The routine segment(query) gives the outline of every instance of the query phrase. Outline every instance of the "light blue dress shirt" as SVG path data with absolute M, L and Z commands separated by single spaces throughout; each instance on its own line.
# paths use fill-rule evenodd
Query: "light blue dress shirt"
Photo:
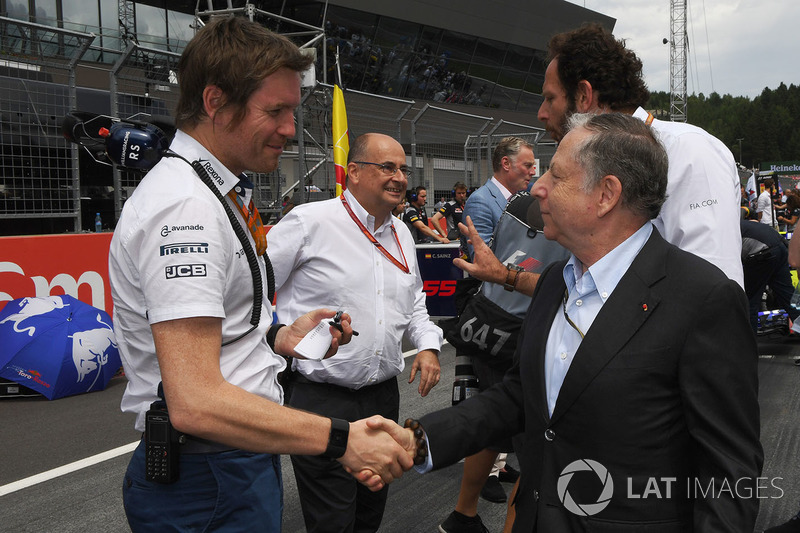
M 647 222 L 636 232 L 589 268 L 585 273 L 579 260 L 573 254 L 563 270 L 563 274 L 568 292 L 566 304 L 566 312 L 574 324 L 585 336 L 600 310 L 649 238 L 653 230 L 653 223 Z M 564 310 L 556 314 L 548 336 L 545 355 L 546 388 L 549 414 L 552 415 L 563 382 L 573 358 L 581 343 L 582 335 L 567 322 Z M 414 466 L 416 472 L 423 473 L 431 471 L 433 466 L 433 458 L 429 452 L 426 464 Z
M 589 330 L 595 318 L 652 233 L 653 226 L 649 221 L 622 243 L 594 264 L 585 272 L 579 260 L 573 254 L 563 270 L 567 291 L 566 301 L 560 312 L 556 314 L 549 333 L 545 353 L 545 382 L 549 414 L 552 416 L 562 384 L 584 336 Z M 568 316 L 573 325 L 567 320 Z

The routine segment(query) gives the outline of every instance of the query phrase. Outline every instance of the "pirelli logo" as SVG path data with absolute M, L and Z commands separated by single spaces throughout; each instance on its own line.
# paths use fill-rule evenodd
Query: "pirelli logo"
M 173 243 L 160 246 L 160 256 L 167 256 L 177 254 L 209 254 L 209 247 L 208 243 L 198 242 L 193 243 Z
M 207 277 L 207 271 L 206 264 L 189 264 L 187 265 L 172 265 L 165 267 L 166 279 L 170 279 L 190 277 Z

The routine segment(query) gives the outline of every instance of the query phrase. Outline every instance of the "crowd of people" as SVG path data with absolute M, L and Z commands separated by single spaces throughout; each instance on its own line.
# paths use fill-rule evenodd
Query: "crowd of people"
M 539 117 L 558 144 L 550 169 L 534 183 L 534 147 L 519 138 L 506 138 L 493 150 L 493 178 L 468 197 L 459 183 L 428 225 L 425 188 L 413 188 L 405 208 L 410 173 L 402 146 L 390 136 L 370 132 L 355 138 L 348 156 L 347 190 L 338 198 L 294 206 L 267 234 L 253 201 L 253 188 L 244 171 L 274 171 L 286 141 L 295 134 L 293 111 L 300 103 L 300 75 L 312 61 L 289 41 L 242 17 L 225 17 L 207 23 L 187 46 L 177 66 L 181 92 L 176 114 L 177 133 L 165 157 L 150 171 L 125 205 L 111 243 L 109 266 L 116 334 L 128 382 L 121 408 L 137 414 L 136 429 L 144 434 L 124 476 L 123 503 L 132 531 L 280 531 L 284 495 L 279 454 L 290 454 L 307 531 L 379 531 L 390 483 L 414 467 L 422 474 L 466 460 L 456 509 L 438 525 L 441 533 L 487 532 L 477 512 L 477 500 L 494 469 L 508 473 L 497 452 L 515 451 L 520 467 L 508 505 L 507 530 L 519 532 L 645 531 L 753 531 L 758 510 L 757 485 L 763 462 L 759 431 L 757 348 L 748 303 L 749 275 L 743 252 L 739 179 L 731 152 L 718 140 L 696 126 L 658 121 L 643 109 L 648 97 L 638 57 L 602 27 L 593 23 L 552 38 Z M 417 351 L 408 380 L 424 398 L 441 380 L 439 359 L 444 333 L 428 316 L 414 245 L 427 239 L 448 243 L 456 227 L 464 235 L 467 257 L 454 260 L 470 276 L 514 296 L 520 323 L 508 357 L 499 363 L 500 342 L 471 356 L 482 392 L 444 410 L 429 409 L 399 426 L 399 376 L 405 367 L 400 341 L 406 337 Z M 506 258 L 493 234 L 512 196 L 522 190 L 534 198 L 526 218 L 564 258 L 534 267 Z M 627 489 L 592 496 L 593 487 L 569 482 L 573 472 L 589 468 L 627 481 Z M 655 479 L 675 481 L 671 498 L 639 498 Z M 737 486 L 710 498 L 694 490 L 695 484 Z M 796 224 L 796 202 L 786 199 L 787 211 L 773 220 Z M 179 254 L 158 253 L 167 244 L 198 242 Z M 769 258 L 786 246 L 764 241 Z M 799 531 L 797 519 L 772 531 Z
M 347 87 L 365 92 L 391 95 L 402 98 L 417 98 L 442 102 L 472 105 L 489 105 L 486 92 L 491 82 L 473 83 L 473 78 L 464 71 L 456 71 L 450 67 L 450 53 L 446 52 L 436 55 L 426 46 L 412 46 L 406 36 L 401 37 L 398 43 L 387 49 L 362 34 L 347 27 L 327 22 L 326 27 L 328 57 L 340 57 L 342 83 Z M 330 76 L 336 76 L 335 66 L 330 66 Z

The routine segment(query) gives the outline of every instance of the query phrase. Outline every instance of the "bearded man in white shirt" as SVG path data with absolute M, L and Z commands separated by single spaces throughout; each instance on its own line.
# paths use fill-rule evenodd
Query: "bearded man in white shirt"
M 389 136 L 374 133 L 358 136 L 349 154 L 347 190 L 339 198 L 297 206 L 268 233 L 269 250 L 275 274 L 277 311 L 280 321 L 287 323 L 320 306 L 343 310 L 351 316 L 353 327 L 361 333 L 348 345 L 340 348 L 335 361 L 295 361 L 290 406 L 353 421 L 377 413 L 396 421 L 399 415 L 399 391 L 396 377 L 405 369 L 401 343 L 404 334 L 418 351 L 410 373 L 409 384 L 420 374 L 418 391 L 423 397 L 438 383 L 440 374 L 438 355 L 443 340 L 442 331 L 430 321 L 418 268 L 414 241 L 406 225 L 398 222 L 390 213 L 404 197 L 410 172 L 402 146 Z M 373 493 L 359 485 L 338 463 L 325 457 L 293 455 L 292 459 L 307 531 L 376 531 L 380 526 L 388 489 Z
M 642 77 L 642 61 L 623 43 L 598 24 L 587 24 L 576 30 L 555 35 L 549 43 L 549 64 L 546 70 L 542 93 L 544 100 L 537 115 L 555 141 L 560 141 L 566 133 L 565 123 L 572 113 L 600 113 L 615 111 L 632 115 L 652 127 L 665 147 L 669 158 L 667 200 L 654 224 L 665 240 L 710 262 L 743 287 L 744 279 L 741 261 L 741 235 L 739 229 L 741 185 L 732 153 L 720 140 L 698 127 L 684 123 L 657 120 L 643 108 L 647 104 L 649 93 Z

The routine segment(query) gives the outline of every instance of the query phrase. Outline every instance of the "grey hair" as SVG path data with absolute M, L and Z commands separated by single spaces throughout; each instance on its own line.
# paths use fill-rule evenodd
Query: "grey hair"
M 533 152 L 533 145 L 519 137 L 504 137 L 494 149 L 492 157 L 492 166 L 494 172 L 498 172 L 502 167 L 502 161 L 503 157 L 509 157 L 509 159 L 515 160 L 523 147 L 529 147 Z
M 615 175 L 622 185 L 622 204 L 635 213 L 650 219 L 656 218 L 666 198 L 668 159 L 665 149 L 653 130 L 641 120 L 623 113 L 581 114 L 575 113 L 568 120 L 568 130 L 584 128 L 591 134 L 575 149 L 576 161 L 585 171 L 583 189 L 588 192 L 594 189 L 606 175 Z

